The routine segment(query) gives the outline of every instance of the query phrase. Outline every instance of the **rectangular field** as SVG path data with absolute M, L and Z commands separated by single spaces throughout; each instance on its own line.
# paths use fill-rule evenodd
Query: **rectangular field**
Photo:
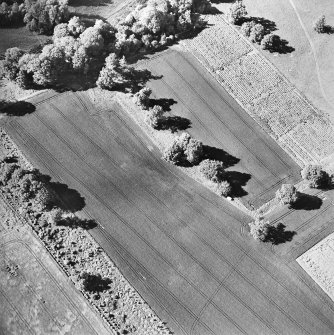
M 232 98 L 201 65 L 191 56 L 187 53 L 173 51 L 154 58 L 142 67 L 149 68 L 156 76 L 162 75 L 162 79 L 152 80 L 149 84 L 156 99 L 172 99 L 176 102 L 171 106 L 171 114 L 186 118 L 191 121 L 191 127 L 187 131 L 196 138 L 202 141 L 204 145 L 216 148 L 216 152 L 223 151 L 233 156 L 240 161 L 228 169 L 240 187 L 239 191 L 245 204 L 257 207 L 272 198 L 282 183 L 294 183 L 300 178 L 298 165 L 284 152 Z M 243 179 L 250 175 L 250 179 L 247 183 Z

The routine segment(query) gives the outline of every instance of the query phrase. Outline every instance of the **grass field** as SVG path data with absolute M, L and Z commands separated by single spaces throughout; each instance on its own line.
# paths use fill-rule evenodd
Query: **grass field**
M 289 156 L 267 135 L 260 128 L 255 121 L 242 110 L 229 95 L 201 65 L 198 61 L 187 53 L 174 51 L 155 58 L 144 65 L 156 75 L 163 75 L 162 79 L 152 81 L 148 86 L 152 87 L 155 99 L 173 99 L 174 102 L 171 107 L 171 114 L 179 116 L 190 120 L 191 124 L 187 131 L 206 145 L 216 149 L 212 152 L 213 157 L 219 159 L 224 157 L 224 152 L 237 159 L 231 164 L 228 170 L 236 184 L 235 197 L 241 196 L 245 203 L 256 207 L 271 199 L 281 183 L 295 183 L 299 178 L 299 168 Z
M 29 100 L 36 104 L 36 112 L 19 118 L 12 118 L 5 127 L 32 163 L 46 173 L 75 189 L 85 198 L 85 213 L 97 219 L 100 225 L 90 232 L 118 266 L 120 270 L 161 318 L 178 334 L 306 334 L 329 334 L 334 332 L 334 307 L 323 292 L 315 290 L 307 278 L 296 276 L 290 265 L 277 258 L 267 246 L 258 244 L 249 237 L 246 227 L 250 219 L 199 184 L 195 183 L 178 169 L 161 160 L 161 154 L 143 134 L 140 129 L 117 104 L 110 103 L 108 110 L 95 109 L 85 92 L 61 94 L 43 102 L 43 96 L 35 97 Z
M 0 281 L 0 333 L 8 335 L 29 334 L 62 334 L 67 333 L 80 335 L 87 334 L 110 334 L 110 330 L 106 328 L 101 318 L 92 310 L 83 297 L 60 269 L 37 239 L 27 229 L 18 224 L 19 231 L 15 230 L 5 234 L 0 232 L 0 252 L 1 256 Z
M 38 35 L 31 32 L 24 27 L 17 28 L 0 28 L 1 39 L 0 40 L 0 55 L 5 53 L 6 49 L 13 47 L 18 47 L 25 50 L 29 50 L 32 46 L 38 44 L 38 43 L 47 39 L 47 37 L 42 35 Z
M 289 42 L 289 44 L 296 50 L 291 53 L 284 54 L 264 52 L 263 54 L 281 70 L 289 80 L 309 98 L 315 106 L 329 113 L 334 121 L 334 98 L 332 93 L 334 89 L 334 64 L 332 60 L 332 51 L 334 47 L 334 39 L 332 34 L 317 34 L 313 29 L 313 23 L 322 15 L 326 15 L 328 25 L 334 25 L 334 8 L 332 0 L 291 0 L 283 2 L 276 0 L 264 2 L 260 0 L 246 0 L 244 1 L 250 16 L 264 18 L 275 23 L 276 29 L 278 29 L 273 32 Z

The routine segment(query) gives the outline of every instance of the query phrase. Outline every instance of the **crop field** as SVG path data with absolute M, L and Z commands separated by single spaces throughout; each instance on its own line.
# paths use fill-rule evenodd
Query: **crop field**
M 1 261 L 0 266 L 0 333 L 8 335 L 29 334 L 62 334 L 67 333 L 80 335 L 89 334 L 110 334 L 100 317 L 91 308 L 69 280 L 50 257 L 47 252 L 37 239 L 25 227 L 18 230 L 12 231 L 4 235 L 0 232 L 1 241 L 0 246 Z
M 322 291 L 314 290 L 309 279 L 297 277 L 288 265 L 277 258 L 268 246 L 255 243 L 249 236 L 246 229 L 249 218 L 205 188 L 186 176 L 177 168 L 160 159 L 161 154 L 119 105 L 110 101 L 107 109 L 96 109 L 84 92 L 32 97 L 30 101 L 37 106 L 34 113 L 8 120 L 5 127 L 30 161 L 43 172 L 77 190 L 85 199 L 84 213 L 97 219 L 99 226 L 89 231 L 114 261 L 120 270 L 157 314 L 177 334 L 306 334 L 329 334 L 334 332 L 334 308 Z
M 251 46 L 249 42 L 239 36 L 238 32 L 228 25 L 221 16 L 217 15 L 211 23 L 215 24 L 206 29 L 193 39 L 182 42 L 198 59 L 203 65 L 209 69 L 219 83 L 244 107 L 245 111 L 283 147 L 301 165 L 310 162 L 321 162 L 334 153 L 334 129 L 328 118 L 310 104 L 284 76 L 280 74 L 270 62 Z M 215 50 L 208 48 L 209 43 L 217 46 Z M 222 30 L 226 30 L 224 34 L 220 34 Z
M 334 97 L 332 93 L 334 88 L 334 65 L 332 59 L 332 51 L 334 47 L 334 42 L 333 35 L 329 34 L 317 34 L 313 29 L 314 22 L 323 15 L 326 15 L 327 25 L 334 26 L 334 9 L 333 2 L 329 0 L 316 1 L 310 0 L 290 0 L 283 3 L 279 0 L 275 0 L 268 2 L 264 2 L 260 0 L 246 0 L 244 1 L 250 16 L 270 20 L 275 27 L 273 33 L 288 41 L 291 46 L 295 49 L 292 53 L 271 53 L 266 51 L 262 54 L 269 59 L 272 63 L 280 69 L 289 80 L 311 100 L 316 107 L 330 114 L 333 120 Z
M 245 175 L 250 175 L 250 179 L 244 183 L 243 188 L 245 192 L 241 199 L 247 204 L 256 207 L 271 199 L 281 183 L 296 182 L 299 178 L 299 167 L 273 140 L 260 129 L 256 122 L 244 112 L 230 96 L 201 65 L 196 59 L 185 53 L 173 51 L 154 58 L 144 66 L 157 76 L 162 75 L 162 79 L 151 81 L 149 85 L 152 89 L 156 99 L 172 99 L 176 102 L 171 106 L 171 114 L 190 119 L 191 125 L 187 131 L 206 145 L 228 153 L 241 161 L 227 169 L 233 173 L 239 173 L 240 182 Z

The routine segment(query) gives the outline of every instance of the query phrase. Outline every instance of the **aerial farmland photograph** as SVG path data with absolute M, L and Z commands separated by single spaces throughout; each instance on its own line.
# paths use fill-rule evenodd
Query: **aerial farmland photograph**
M 334 325 L 334 0 L 1 0 L 0 9 L 0 335 L 333 335 Z

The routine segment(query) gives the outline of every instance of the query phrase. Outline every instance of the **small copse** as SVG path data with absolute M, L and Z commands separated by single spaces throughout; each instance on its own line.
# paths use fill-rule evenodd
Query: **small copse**
M 292 205 L 296 203 L 298 199 L 299 195 L 299 194 L 297 190 L 294 185 L 290 184 L 283 184 L 279 190 L 277 190 L 276 195 L 276 199 L 281 203 L 284 205 Z

